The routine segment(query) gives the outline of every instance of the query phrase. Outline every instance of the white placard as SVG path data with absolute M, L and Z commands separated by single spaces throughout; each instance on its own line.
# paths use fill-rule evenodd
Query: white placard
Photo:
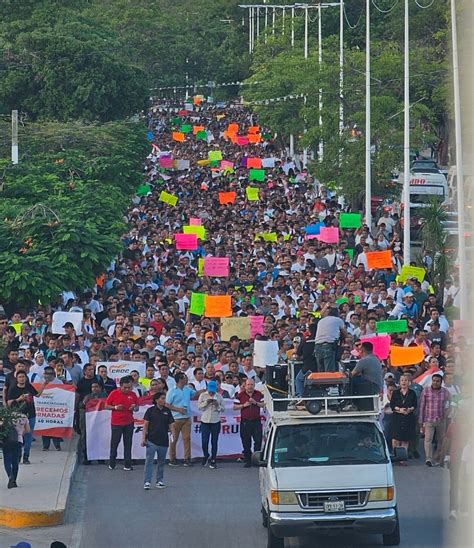
M 265 367 L 268 365 L 274 365 L 278 363 L 278 349 L 279 351 L 278 341 L 268 341 L 254 340 L 254 366 L 259 367 Z
M 129 361 L 123 360 L 118 361 L 97 362 L 97 368 L 102 365 L 105 365 L 107 368 L 107 372 L 109 377 L 115 380 L 118 386 L 120 378 L 125 376 L 130 375 L 131 371 L 135 370 L 139 372 L 140 377 L 145 377 L 146 363 L 144 362 Z
M 63 327 L 66 322 L 71 322 L 74 326 L 75 331 L 77 335 L 82 335 L 82 328 L 83 312 L 68 312 L 58 311 L 53 314 L 52 333 L 55 334 L 65 334 L 65 331 Z

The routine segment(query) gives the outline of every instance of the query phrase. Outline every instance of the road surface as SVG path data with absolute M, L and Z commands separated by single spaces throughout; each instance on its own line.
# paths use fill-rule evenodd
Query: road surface
M 21 540 L 28 540 L 34 548 L 49 548 L 51 540 L 61 540 L 70 548 L 199 548 L 216 547 L 235 548 L 243 546 L 266 548 L 266 531 L 261 525 L 258 485 L 258 469 L 244 469 L 240 463 L 222 463 L 217 470 L 204 469 L 199 465 L 189 468 L 165 468 L 167 489 L 144 491 L 142 478 L 143 466 L 136 466 L 133 472 L 125 472 L 119 468 L 112 472 L 104 465 L 81 466 L 75 478 L 66 524 L 53 529 L 33 529 L 13 532 L 0 529 L 0 547 L 12 546 Z M 437 468 L 428 468 L 419 461 L 411 461 L 408 468 L 394 467 L 398 491 L 402 541 L 400 546 L 404 548 L 435 548 L 451 545 L 446 538 L 447 497 L 443 495 L 448 485 L 448 471 Z M 307 539 L 287 539 L 286 548 L 314 548 L 364 546 L 381 546 L 381 536 L 345 535 Z

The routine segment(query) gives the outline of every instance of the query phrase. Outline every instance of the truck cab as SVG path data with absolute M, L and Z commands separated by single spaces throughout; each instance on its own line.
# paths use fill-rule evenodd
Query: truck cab
M 360 412 L 355 405 L 350 405 L 350 412 L 331 402 L 338 397 L 305 398 L 281 397 L 264 388 L 269 417 L 262 451 L 254 455 L 254 463 L 260 467 L 259 476 L 263 525 L 267 528 L 268 548 L 284 548 L 284 537 L 313 535 L 319 533 L 346 530 L 383 535 L 383 545 L 394 546 L 400 543 L 400 533 L 396 493 L 391 458 L 379 421 L 380 405 L 378 394 L 373 397 L 373 405 Z M 317 406 L 309 405 L 309 401 L 320 400 Z M 315 409 L 320 409 L 317 414 L 310 413 Z

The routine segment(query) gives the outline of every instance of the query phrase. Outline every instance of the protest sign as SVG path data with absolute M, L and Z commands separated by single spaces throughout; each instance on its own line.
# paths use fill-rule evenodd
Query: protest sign
M 227 131 L 229 131 L 231 133 L 237 133 L 239 130 L 239 124 L 235 123 L 230 123 L 229 125 L 228 123 Z
M 249 144 L 249 140 L 248 137 L 241 136 L 237 136 L 236 139 L 237 144 L 241 146 L 245 146 Z
M 262 161 L 260 158 L 254 157 L 248 157 L 247 159 L 246 166 L 248 169 L 253 168 L 256 170 L 260 170 L 262 166 Z
M 361 213 L 341 213 L 339 217 L 339 228 L 358 228 L 362 225 L 361 218 Z
M 111 428 L 111 411 L 105 409 L 100 404 L 101 400 L 92 400 L 86 409 L 86 438 L 87 456 L 89 460 L 108 460 L 110 452 Z M 240 436 L 240 422 L 241 416 L 240 411 L 233 411 L 233 399 L 224 399 L 225 410 L 220 416 L 221 429 L 219 436 L 218 457 L 234 458 L 242 454 L 242 444 Z M 146 453 L 146 448 L 141 446 L 141 442 L 143 434 L 143 418 L 148 406 L 142 405 L 134 415 L 135 422 L 132 441 L 132 459 L 141 460 L 145 459 Z M 196 401 L 190 401 L 190 407 L 192 419 L 191 436 L 191 455 L 202 455 L 201 426 L 200 419 L 201 413 L 198 408 Z M 177 445 L 177 457 L 181 459 L 184 455 L 181 437 Z M 118 458 L 123 459 L 123 443 L 121 442 L 118 448 Z M 266 417 L 262 412 L 262 423 L 265 423 Z
M 173 168 L 173 160 L 172 156 L 166 155 L 161 155 L 159 159 L 159 164 L 160 168 Z
M 303 228 L 306 234 L 309 235 L 319 235 L 320 233 L 321 227 L 322 227 L 326 226 L 322 223 L 316 223 L 318 224 L 308 225 Z
M 230 161 L 226 160 L 221 160 L 220 165 L 220 169 L 223 170 L 233 169 L 234 167 L 234 163 Z
M 392 253 L 389 249 L 385 251 L 370 251 L 365 253 L 367 261 L 367 265 L 369 269 L 389 269 L 393 268 Z
M 183 124 L 180 129 L 182 133 L 186 134 L 191 132 L 192 130 L 192 125 L 190 124 Z
M 424 357 L 424 351 L 422 346 L 405 347 L 397 346 L 390 346 L 390 364 L 395 367 L 400 366 L 405 366 L 414 365 L 419 363 L 423 361 Z
M 265 170 L 263 169 L 250 169 L 249 174 L 249 180 L 251 181 L 255 180 L 256 181 L 263 182 L 265 179 Z M 247 162 L 247 166 L 249 166 L 249 161 L 252 159 L 248 157 Z
M 257 233 L 255 237 L 255 241 L 261 238 L 265 241 L 268 242 L 277 242 L 277 234 L 276 232 L 273 232 L 269 233 Z
M 233 204 L 235 201 L 236 197 L 236 193 L 234 192 L 219 192 L 219 202 L 222 206 L 228 203 Z
M 373 352 L 379 359 L 384 360 L 388 358 L 390 352 L 390 348 L 391 338 L 389 335 L 380 335 L 382 336 L 368 337 L 361 337 L 361 342 L 370 342 L 373 346 Z
M 204 259 L 204 275 L 212 277 L 225 277 L 229 276 L 229 258 L 225 257 L 212 257 L 206 256 Z
M 219 150 L 212 150 L 208 152 L 208 157 L 209 161 L 218 161 L 222 160 L 222 152 Z
M 196 132 L 196 140 L 202 140 L 206 141 L 207 139 L 207 132 L 203 130 Z
M 71 385 L 59 384 L 47 384 L 41 395 L 35 398 L 36 420 L 34 433 L 38 435 L 59 438 L 71 438 L 73 434 L 73 425 L 75 401 L 75 387 Z M 34 386 L 38 391 L 42 385 L 34 384 Z
M 205 308 L 204 315 L 207 317 L 232 317 L 231 297 L 230 295 L 220 296 L 214 296 L 206 295 L 205 300 Z
M 136 193 L 137 196 L 144 196 L 151 192 L 151 188 L 149 185 L 145 184 L 141 185 L 137 188 Z
M 259 189 L 256 187 L 246 187 L 246 196 L 249 202 L 250 201 L 258 201 L 259 199 Z
M 202 224 L 202 220 L 199 218 L 194 217 L 190 217 L 189 221 L 189 225 L 194 226 L 198 226 Z
M 424 268 L 420 267 L 416 267 L 405 265 L 403 265 L 399 276 L 401 281 L 405 283 L 407 279 L 416 278 L 420 283 L 424 280 L 426 272 Z
M 249 316 L 250 320 L 250 337 L 254 339 L 257 334 L 263 335 L 264 333 L 264 326 L 263 328 L 265 316 L 261 315 L 257 315 L 253 316 Z
M 260 133 L 260 126 L 249 126 L 247 132 L 248 130 L 248 134 L 255 134 Z
M 339 239 L 339 229 L 336 227 L 321 227 L 320 229 L 320 233 L 318 239 L 318 240 L 323 242 L 332 244 L 333 243 L 338 243 Z
M 262 161 L 262 167 L 265 168 L 273 169 L 275 166 L 276 158 L 263 158 Z
M 174 161 L 174 167 L 175 169 L 180 171 L 190 169 L 190 160 L 184 159 L 178 159 Z
M 206 295 L 205 293 L 200 293 L 192 292 L 191 297 L 189 312 L 192 314 L 200 316 L 204 314 L 205 299 Z
M 349 248 L 345 248 L 347 249 L 344 249 L 344 252 L 348 254 L 350 258 L 351 262 L 353 260 L 354 252 L 354 250 Z
M 178 201 L 178 197 L 171 194 L 165 191 L 161 191 L 160 195 L 159 196 L 159 200 L 172 206 L 176 206 L 176 205 Z
M 248 143 L 252 144 L 256 144 L 260 143 L 262 139 L 260 135 L 258 134 L 249 134 L 248 133 L 247 138 Z
M 206 239 L 206 230 L 204 226 L 200 225 L 185 225 L 184 227 L 183 225 L 183 230 L 184 234 L 193 234 L 197 235 L 198 238 L 203 241 Z
M 197 235 L 193 233 L 189 234 L 185 234 L 177 233 L 175 236 L 175 244 L 177 250 L 195 250 L 198 248 Z
M 404 320 L 396 320 L 384 321 L 376 322 L 376 329 L 377 333 L 401 333 L 406 332 L 408 328 L 407 324 L 407 320 L 403 319 Z
M 97 362 L 97 368 L 102 365 L 105 365 L 107 368 L 107 372 L 109 377 L 115 380 L 117 385 L 118 385 L 121 378 L 125 376 L 129 376 L 134 369 L 139 372 L 140 377 L 145 377 L 146 363 L 144 362 L 131 361 L 121 360 L 117 361 Z
M 58 311 L 54 312 L 52 320 L 52 334 L 65 334 L 64 325 L 66 322 L 70 322 L 73 324 L 75 331 L 77 335 L 82 335 L 82 328 L 83 312 L 68 312 Z
M 193 125 L 193 134 L 196 135 L 200 132 L 205 132 L 205 127 L 202 125 Z
M 249 317 L 231 317 L 227 318 L 221 318 L 220 332 L 221 340 L 225 341 L 229 341 L 232 336 L 237 336 L 239 339 L 244 340 L 250 339 L 250 321 Z
M 184 142 L 185 140 L 185 134 L 181 132 L 172 132 L 172 139 L 175 141 L 180 142 Z
M 265 367 L 268 365 L 274 365 L 278 363 L 278 341 L 268 341 L 254 340 L 254 367 Z

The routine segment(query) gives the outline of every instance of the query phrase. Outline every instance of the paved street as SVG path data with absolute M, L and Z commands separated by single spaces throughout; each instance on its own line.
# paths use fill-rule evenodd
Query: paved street
M 203 469 L 198 465 L 190 469 L 166 469 L 167 490 L 144 492 L 142 486 L 142 466 L 137 466 L 131 474 L 118 469 L 112 472 L 102 465 L 80 467 L 74 483 L 72 499 L 68 514 L 68 523 L 53 530 L 31 530 L 20 532 L 0 531 L 0 546 L 9 546 L 21 540 L 29 540 L 34 548 L 47 548 L 52 540 L 62 540 L 70 548 L 103 548 L 111 546 L 112 538 L 114 548 L 148 548 L 156 545 L 162 548 L 198 548 L 212 546 L 231 548 L 243 546 L 265 547 L 266 536 L 260 520 L 257 469 L 245 470 L 240 464 L 228 463 L 220 466 L 217 470 Z M 443 533 L 444 519 L 447 514 L 446 502 L 441 497 L 444 482 L 447 478 L 447 472 L 440 469 L 429 469 L 418 463 L 405 469 L 396 467 L 403 548 L 431 547 L 449 546 Z M 347 535 L 306 539 L 290 539 L 286 547 L 296 548 L 366 546 L 381 546 L 381 536 L 354 536 Z

